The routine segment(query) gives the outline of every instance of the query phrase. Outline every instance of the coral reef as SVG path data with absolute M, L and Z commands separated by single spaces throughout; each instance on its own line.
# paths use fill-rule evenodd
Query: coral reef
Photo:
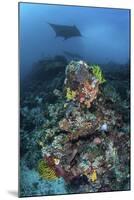
M 59 181 L 61 185 L 62 190 L 56 194 L 73 193 L 105 191 L 126 190 L 130 189 L 130 137 L 129 133 L 130 129 L 129 119 L 129 92 L 125 92 L 128 94 L 127 98 L 123 99 L 119 94 L 113 83 L 106 78 L 106 80 L 101 69 L 98 65 L 89 65 L 83 61 L 72 61 L 66 66 L 65 73 L 62 78 L 61 85 L 55 86 L 58 75 L 56 76 L 54 80 L 49 82 L 49 94 L 47 93 L 48 88 L 44 88 L 46 83 L 42 82 L 42 87 L 38 90 L 40 83 L 32 86 L 37 90 L 33 95 L 33 91 L 28 93 L 22 102 L 21 111 L 21 156 L 26 162 L 26 171 L 29 170 L 35 173 L 38 178 L 38 183 L 54 183 Z M 60 62 L 47 61 L 48 68 L 52 69 L 51 65 L 56 65 L 55 69 Z M 52 191 L 46 191 L 41 189 L 41 194 L 55 194 L 54 189 L 51 184 Z M 22 185 L 22 193 L 25 194 L 26 188 Z M 38 195 L 38 192 L 33 189 L 34 193 Z M 65 61 L 61 58 L 60 63 Z

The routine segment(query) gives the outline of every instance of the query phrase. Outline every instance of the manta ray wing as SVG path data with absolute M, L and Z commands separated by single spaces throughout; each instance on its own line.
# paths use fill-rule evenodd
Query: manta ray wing
M 80 36 L 80 37 L 82 36 L 79 30 L 76 26 L 72 25 L 74 26 L 63 25 L 48 23 L 52 28 L 55 32 L 56 33 L 56 37 L 60 36 L 58 37 L 63 37 L 64 39 L 68 39 L 72 37 L 76 37 Z

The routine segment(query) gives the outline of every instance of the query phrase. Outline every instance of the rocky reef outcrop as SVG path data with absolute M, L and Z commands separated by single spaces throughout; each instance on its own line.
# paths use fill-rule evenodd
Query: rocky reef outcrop
M 62 178 L 65 182 L 67 191 L 69 193 L 92 192 L 103 191 L 128 190 L 130 186 L 129 171 L 130 154 L 129 115 L 129 99 L 122 100 L 121 98 L 114 88 L 105 77 L 101 69 L 98 65 L 90 65 L 83 61 L 71 61 L 66 67 L 64 77 L 64 81 L 61 87 L 55 87 L 51 93 L 53 101 L 49 101 L 50 99 L 42 95 L 43 91 L 40 91 L 40 96 L 33 97 L 29 96 L 23 101 L 23 106 L 21 107 L 22 123 L 21 132 L 22 130 L 21 143 L 22 144 L 26 143 L 28 147 L 22 148 L 22 157 L 30 158 L 31 162 L 27 162 L 27 166 L 32 169 L 36 170 L 42 180 L 58 179 Z M 33 98 L 36 103 L 36 108 L 28 108 L 27 103 L 29 98 Z M 30 151 L 34 153 L 29 155 Z

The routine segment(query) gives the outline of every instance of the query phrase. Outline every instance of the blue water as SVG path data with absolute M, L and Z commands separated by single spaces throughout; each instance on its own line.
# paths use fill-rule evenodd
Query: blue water
M 24 3 L 19 3 L 20 33 L 20 61 L 22 76 L 26 74 L 30 71 L 32 65 L 38 60 L 47 57 L 52 57 L 58 54 L 63 54 L 63 51 L 67 51 L 78 54 L 82 56 L 84 60 L 87 60 L 93 63 L 102 63 L 114 62 L 123 64 L 127 62 L 129 58 L 129 10 L 117 9 L 96 8 L 86 7 L 65 6 L 55 5 L 40 4 Z M 65 40 L 61 37 L 55 37 L 55 33 L 49 25 L 48 22 L 51 23 L 67 25 L 76 25 L 84 37 L 73 37 L 69 39 Z

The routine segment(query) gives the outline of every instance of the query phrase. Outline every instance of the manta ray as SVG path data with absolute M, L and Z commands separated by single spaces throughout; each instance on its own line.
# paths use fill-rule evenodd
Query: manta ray
M 77 27 L 74 25 L 73 26 L 63 25 L 48 23 L 52 28 L 55 32 L 56 33 L 56 37 L 63 37 L 65 40 L 70 38 L 73 37 L 79 37 L 77 36 L 82 37 L 82 35 Z

